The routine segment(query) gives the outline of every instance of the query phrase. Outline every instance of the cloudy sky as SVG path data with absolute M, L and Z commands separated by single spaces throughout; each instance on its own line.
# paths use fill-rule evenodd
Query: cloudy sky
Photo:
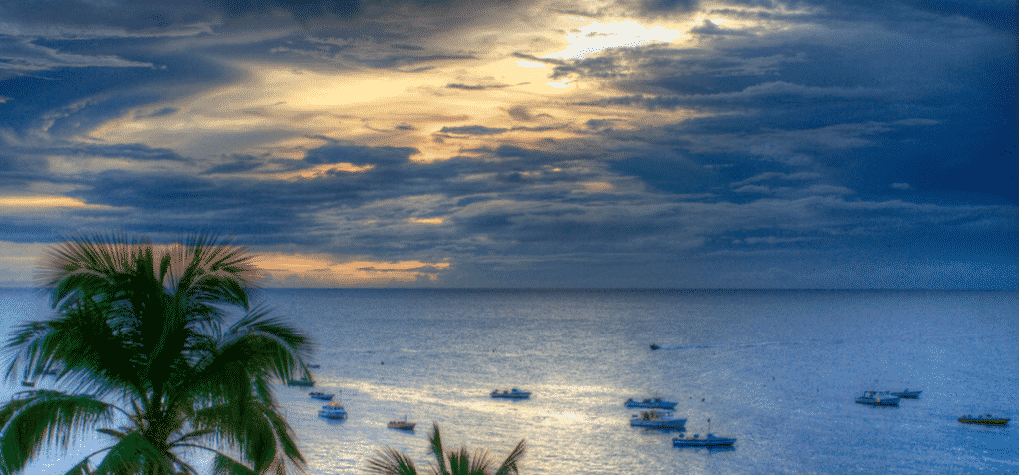
M 269 286 L 821 288 L 1019 288 L 1019 162 L 1016 84 L 1017 45 L 1015 0 L 614 0 L 425 1 L 33 0 L 0 3 L 0 286 L 31 283 L 36 259 L 50 244 L 83 233 L 126 233 L 168 243 L 191 231 L 216 230 L 257 252 Z

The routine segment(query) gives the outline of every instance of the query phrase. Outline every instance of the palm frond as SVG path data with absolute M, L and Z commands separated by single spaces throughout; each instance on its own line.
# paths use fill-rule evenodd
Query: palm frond
M 90 459 L 86 458 L 67 471 L 64 475 L 93 475 L 93 472 L 89 468 L 89 460 Z
M 518 468 L 518 462 L 524 457 L 526 450 L 526 445 L 524 440 L 521 440 L 506 458 L 497 470 L 495 475 L 516 475 L 519 473 Z
M 432 432 L 430 438 L 430 447 L 434 456 L 435 456 L 437 463 L 437 469 L 438 473 L 443 474 L 447 473 L 447 469 L 440 432 L 437 423 L 433 422 Z
M 219 453 L 218 452 L 214 458 L 212 470 L 212 475 L 256 475 L 259 473 L 231 458 Z
M 173 473 L 170 465 L 162 453 L 155 447 L 140 433 L 132 433 L 113 446 L 93 471 L 97 475 L 115 475 L 141 473 L 154 475 Z
M 33 458 L 40 452 L 44 445 L 55 444 L 66 450 L 85 431 L 100 423 L 112 423 L 113 406 L 88 395 L 71 395 L 49 390 L 39 390 L 24 394 L 21 398 L 15 399 L 0 407 L 0 458 L 7 469 L 12 472 L 21 470 Z
M 255 470 L 261 473 L 272 467 L 290 465 L 302 472 L 306 463 L 297 445 L 293 430 L 275 408 L 250 399 L 250 403 L 247 407 L 239 408 L 237 402 L 197 410 L 193 419 L 195 424 L 219 442 L 226 442 L 238 448 L 243 455 L 244 460 L 251 463 Z
M 124 332 L 112 326 L 107 318 L 108 308 L 97 302 L 85 301 L 80 306 L 47 320 L 23 324 L 16 327 L 6 346 L 14 356 L 9 362 L 6 377 L 9 381 L 17 378 L 20 372 L 26 379 L 38 378 L 50 365 L 57 364 L 63 367 L 57 381 L 65 383 L 78 383 L 75 392 L 85 391 L 101 395 L 112 390 L 124 391 L 132 388 L 137 391 L 142 384 L 137 377 L 137 363 L 139 358 L 134 349 L 124 338 Z
M 413 462 L 410 458 L 388 446 L 385 451 L 376 451 L 375 455 L 368 460 L 367 472 L 382 475 L 417 475 L 417 471 Z

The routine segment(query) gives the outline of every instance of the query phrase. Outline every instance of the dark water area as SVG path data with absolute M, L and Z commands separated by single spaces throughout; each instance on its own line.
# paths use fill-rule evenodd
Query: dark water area
M 429 462 L 427 434 L 433 420 L 440 425 L 447 444 L 486 448 L 499 460 L 522 438 L 529 444 L 521 473 L 537 474 L 854 473 L 1019 473 L 1019 292 L 859 291 L 676 291 L 354 290 L 274 289 L 262 291 L 260 298 L 316 340 L 315 390 L 337 393 L 349 412 L 349 419 L 337 422 L 316 417 L 321 404 L 307 397 L 308 388 L 279 387 L 277 395 L 298 435 L 311 474 L 363 474 L 368 456 L 387 445 L 406 452 L 424 467 Z M 673 448 L 674 433 L 630 428 L 624 400 L 657 395 L 679 402 L 675 413 L 688 419 L 687 432 L 705 434 L 709 417 L 713 433 L 739 438 L 733 449 Z M 47 314 L 45 299 L 32 291 L 4 290 L 0 292 L 0 331 L 26 317 L 39 318 Z M 922 398 L 902 401 L 898 407 L 874 407 L 853 403 L 863 390 L 923 389 Z M 988 412 L 1013 418 L 1005 427 L 984 427 L 957 423 L 959 415 Z M 492 400 L 490 391 L 513 387 L 534 391 L 532 400 Z M 56 453 L 38 473 L 62 473 L 79 459 Z M 405 416 L 420 424 L 414 433 L 386 429 L 386 422 Z M 87 454 L 99 446 L 97 441 L 80 449 Z M 21 388 L 6 386 L 3 397 Z M 651 342 L 664 347 L 652 352 Z

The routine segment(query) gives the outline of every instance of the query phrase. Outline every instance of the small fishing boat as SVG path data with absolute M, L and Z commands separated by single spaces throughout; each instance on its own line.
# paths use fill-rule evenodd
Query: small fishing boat
M 888 394 L 887 393 L 883 394 L 876 391 L 865 391 L 861 396 L 856 398 L 855 402 L 860 404 L 875 405 L 891 405 L 898 406 L 900 401 L 899 397 Z
M 36 383 L 34 381 L 28 380 L 23 380 L 21 384 L 25 387 L 34 387 Z
M 733 445 L 737 439 L 733 438 L 715 436 L 714 434 L 708 433 L 705 438 L 700 438 L 698 433 L 690 437 L 685 437 L 673 438 L 673 447 L 706 447 L 729 446 Z
M 708 420 L 708 431 L 705 438 L 700 438 L 698 433 L 688 437 L 681 433 L 679 438 L 673 438 L 673 447 L 712 447 L 731 446 L 736 442 L 736 438 L 724 437 L 717 436 L 710 432 L 710 417 Z
M 388 428 L 409 431 L 413 431 L 416 424 L 412 422 L 408 422 L 406 415 L 403 420 L 396 420 L 388 422 Z
M 674 409 L 678 402 L 667 401 L 659 397 L 655 397 L 653 398 L 646 398 L 641 401 L 637 401 L 631 398 L 625 402 L 626 407 L 631 408 L 647 408 L 670 409 Z
M 330 419 L 345 419 L 347 416 L 347 412 L 341 403 L 337 402 L 332 402 L 321 407 L 323 408 L 317 412 L 319 416 Z
M 309 364 L 308 363 L 307 368 L 320 368 L 320 364 Z
M 653 343 L 649 345 L 651 350 L 656 350 L 660 348 L 662 348 L 658 345 Z
M 672 411 L 656 409 L 645 411 L 641 411 L 640 414 L 634 414 L 630 421 L 630 425 L 634 427 L 665 429 L 683 429 L 687 419 L 674 416 Z
M 500 392 L 498 389 L 491 391 L 491 397 L 494 398 L 526 399 L 531 397 L 531 391 L 523 391 L 516 388 L 511 388 L 513 389 L 507 391 L 505 390 Z
M 330 393 L 316 392 L 310 392 L 309 395 L 312 398 L 322 400 L 326 400 L 326 401 L 334 399 L 334 394 Z
M 958 422 L 965 423 L 985 424 L 992 425 L 1003 425 L 1008 423 L 1010 419 L 1002 417 L 996 417 L 989 414 L 978 415 L 974 416 L 970 415 L 966 415 L 958 418 Z
M 314 386 L 314 381 L 308 378 L 303 378 L 299 380 L 291 379 L 287 380 L 287 385 L 290 386 L 306 387 L 310 387 Z

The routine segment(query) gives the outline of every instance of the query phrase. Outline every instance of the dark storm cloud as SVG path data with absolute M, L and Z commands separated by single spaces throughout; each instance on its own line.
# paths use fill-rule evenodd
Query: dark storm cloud
M 315 165 L 337 163 L 350 163 L 361 166 L 365 165 L 388 166 L 401 165 L 409 162 L 409 156 L 417 153 L 417 149 L 402 147 L 374 147 L 331 145 L 310 150 L 304 159 L 306 163 Z
M 510 56 L 551 66 L 550 79 L 571 79 L 592 94 L 583 100 L 499 105 L 504 123 L 462 116 L 473 125 L 442 127 L 436 137 L 467 143 L 458 156 L 429 163 L 416 162 L 417 148 L 386 145 L 388 138 L 430 133 L 437 123 L 396 116 L 385 125 L 364 126 L 372 135 L 361 145 L 325 138 L 322 129 L 302 133 L 299 120 L 277 137 L 327 141 L 323 146 L 296 145 L 277 157 L 274 146 L 217 151 L 212 159 L 145 144 L 102 144 L 88 133 L 112 120 L 172 119 L 189 112 L 184 103 L 222 86 L 245 88 L 246 75 L 230 64 L 257 64 L 281 70 L 426 75 L 436 68 L 491 59 L 487 46 L 511 39 L 512 34 L 468 47 L 447 40 L 484 22 L 486 9 L 510 6 L 502 2 L 225 1 L 101 3 L 73 1 L 5 2 L 0 8 L 0 186 L 9 196 L 49 187 L 91 205 L 31 215 L 5 215 L 2 240 L 48 241 L 76 230 L 112 228 L 165 237 L 200 228 L 219 229 L 253 245 L 394 260 L 449 258 L 463 273 L 445 285 L 535 285 L 541 271 L 555 280 L 540 285 L 687 285 L 729 275 L 734 287 L 781 274 L 789 285 L 807 285 L 795 271 L 838 287 L 838 276 L 823 273 L 829 262 L 971 259 L 1003 265 L 1018 260 L 1016 158 L 1003 156 L 1016 141 L 1014 2 L 734 1 L 710 14 L 785 23 L 788 29 L 748 28 L 735 30 L 708 20 L 688 31 L 696 38 L 685 48 L 659 44 L 613 48 L 577 59 L 557 59 L 522 50 Z M 596 20 L 634 11 L 647 17 L 681 19 L 704 4 L 694 1 L 627 0 L 596 10 L 579 3 L 555 6 Z M 506 87 L 486 74 L 458 73 L 430 83 L 435 94 L 481 94 Z M 271 108 L 245 103 L 234 112 L 253 122 L 271 116 Z M 106 171 L 52 172 L 87 161 L 103 161 Z M 328 136 L 337 137 L 358 117 L 342 116 Z M 555 130 L 573 139 L 519 140 Z M 232 131 L 268 139 L 273 129 Z M 739 5 L 759 7 L 738 13 Z

